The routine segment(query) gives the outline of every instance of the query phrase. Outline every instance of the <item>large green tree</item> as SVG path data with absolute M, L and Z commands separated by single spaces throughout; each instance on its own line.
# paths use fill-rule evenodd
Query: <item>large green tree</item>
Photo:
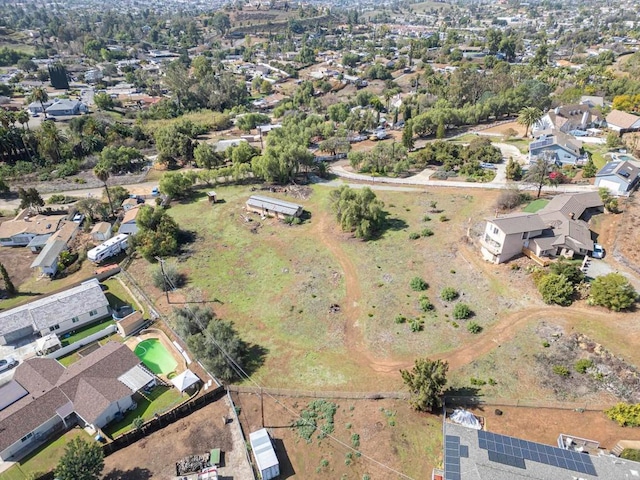
M 55 475 L 58 480 L 98 480 L 104 467 L 104 457 L 101 445 L 97 442 L 89 442 L 77 436 L 66 445 L 64 454 L 60 460 L 55 470 Z
M 541 110 L 535 107 L 525 107 L 520 110 L 517 122 L 522 125 L 526 127 L 524 137 L 528 136 L 529 129 L 534 125 L 541 119 L 544 114 Z
M 135 237 L 135 245 L 142 256 L 149 261 L 153 261 L 157 257 L 164 257 L 173 255 L 179 250 L 178 237 L 180 232 L 178 226 L 173 218 L 163 208 L 154 208 L 144 204 L 140 209 L 136 222 L 139 230 Z
M 446 375 L 449 367 L 448 363 L 441 360 L 431 360 L 427 358 L 416 359 L 412 370 L 400 370 L 404 383 L 409 389 L 411 396 L 409 401 L 412 407 L 419 411 L 433 411 L 442 405 L 442 401 L 441 397 L 445 386 L 447 382 Z
M 111 213 L 114 212 L 114 209 L 109 190 L 107 182 L 110 177 L 110 166 L 105 162 L 101 160 L 94 168 L 93 172 L 97 179 L 103 183 L 108 200 Z
M 552 185 L 556 184 L 550 175 L 554 170 L 554 166 L 544 158 L 540 158 L 531 164 L 527 172 L 523 177 L 523 181 L 530 184 L 536 188 L 537 192 L 536 198 L 540 197 L 542 189 L 545 185 Z
M 43 113 L 46 119 L 46 113 L 44 105 L 49 99 L 47 91 L 42 87 L 34 87 L 30 94 L 28 95 L 27 100 L 30 102 L 36 102 L 40 103 Z
M 368 240 L 380 229 L 384 220 L 383 203 L 377 199 L 375 193 L 368 187 L 359 190 L 353 189 L 345 185 L 331 192 L 330 196 L 331 208 L 335 213 L 339 224 L 344 231 L 353 232 L 357 238 Z
M 4 288 L 6 292 L 10 295 L 16 294 L 17 290 L 14 285 L 10 278 L 10 277 L 5 267 L 1 262 L 0 265 L 0 276 L 1 276 L 4 283 Z
M 638 294 L 627 278 L 618 273 L 611 273 L 597 278 L 591 283 L 591 292 L 589 298 L 589 302 L 594 305 L 603 306 L 611 310 L 616 311 L 626 310 L 632 306 L 638 300 Z

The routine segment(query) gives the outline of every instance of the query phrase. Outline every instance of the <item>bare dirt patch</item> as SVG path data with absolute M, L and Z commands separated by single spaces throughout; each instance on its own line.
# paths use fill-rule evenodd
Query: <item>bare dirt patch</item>
M 18 287 L 33 276 L 33 272 L 30 268 L 31 263 L 35 260 L 36 255 L 32 253 L 30 249 L 25 247 L 0 247 L 0 261 L 5 267 L 14 285 Z
M 226 473 L 233 474 L 227 478 L 241 479 L 249 478 L 246 464 L 243 441 L 239 435 L 234 435 L 233 429 L 238 429 L 233 423 L 223 425 L 222 418 L 231 416 L 226 397 L 204 407 L 188 416 L 105 458 L 104 480 L 137 480 L 144 478 L 171 479 L 176 475 L 175 462 L 188 455 L 203 454 L 214 448 L 220 448 L 224 453 Z M 140 471 L 140 466 L 146 471 L 143 477 Z
M 608 224 L 601 226 L 602 238 L 606 249 L 607 246 L 613 247 L 612 251 L 616 259 L 635 271 L 636 273 L 640 273 L 640 249 L 637 248 L 640 243 L 640 203 L 636 195 L 626 200 L 622 206 L 624 211 L 622 215 L 614 215 L 608 216 Z
M 276 397 L 278 404 L 272 398 L 264 396 L 264 423 L 275 440 L 276 450 L 280 464 L 282 478 L 310 479 L 339 478 L 359 479 L 368 474 L 372 480 L 398 478 L 391 470 L 398 471 L 417 479 L 428 478 L 432 468 L 441 461 L 441 437 L 442 421 L 439 415 L 417 414 L 410 409 L 406 401 L 384 400 L 333 400 L 338 406 L 334 419 L 334 431 L 332 435 L 349 446 L 353 446 L 356 437 L 360 445 L 355 448 L 363 454 L 359 457 L 349 448 L 329 438 L 319 440 L 317 430 L 308 444 L 290 425 L 313 399 Z M 239 394 L 233 401 L 241 408 L 240 419 L 245 431 L 253 431 L 261 427 L 261 411 L 259 395 Z M 388 468 L 375 463 L 364 456 L 374 459 Z
M 521 125 L 515 121 L 513 122 L 506 123 L 498 125 L 488 129 L 483 129 L 482 132 L 486 134 L 492 134 L 507 135 L 512 130 L 516 132 L 518 136 L 523 137 L 525 133 L 525 126 Z

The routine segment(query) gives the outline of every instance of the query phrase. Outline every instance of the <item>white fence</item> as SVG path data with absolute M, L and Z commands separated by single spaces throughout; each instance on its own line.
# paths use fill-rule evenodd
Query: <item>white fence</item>
M 115 324 L 114 325 L 110 325 L 105 328 L 78 341 L 57 350 L 45 356 L 47 358 L 57 359 L 77 350 L 85 346 L 114 333 L 118 330 Z

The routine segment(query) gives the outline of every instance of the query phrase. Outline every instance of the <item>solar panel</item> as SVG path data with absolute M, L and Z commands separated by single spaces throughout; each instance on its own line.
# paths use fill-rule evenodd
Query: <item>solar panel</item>
M 572 451 L 506 436 L 478 430 L 478 443 L 480 448 L 488 451 L 489 460 L 519 468 L 527 468 L 524 461 L 528 460 L 564 469 L 592 475 L 597 475 L 591 459 L 588 454 Z
M 445 435 L 445 460 L 444 464 L 445 476 L 445 480 L 461 480 L 460 470 L 461 472 L 460 463 L 460 453 L 461 448 L 460 444 L 460 440 L 459 436 Z M 466 452 L 468 457 L 468 447 Z

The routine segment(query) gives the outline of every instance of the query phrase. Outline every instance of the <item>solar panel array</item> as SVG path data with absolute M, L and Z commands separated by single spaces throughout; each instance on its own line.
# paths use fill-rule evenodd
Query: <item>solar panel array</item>
M 445 480 L 461 480 L 460 455 L 460 438 L 457 436 L 445 435 L 445 463 L 444 467 L 445 476 Z
M 478 431 L 479 448 L 489 451 L 489 460 L 519 468 L 527 468 L 523 460 L 528 460 L 572 471 L 596 476 L 595 468 L 589 455 L 573 451 L 550 446 L 484 431 Z

